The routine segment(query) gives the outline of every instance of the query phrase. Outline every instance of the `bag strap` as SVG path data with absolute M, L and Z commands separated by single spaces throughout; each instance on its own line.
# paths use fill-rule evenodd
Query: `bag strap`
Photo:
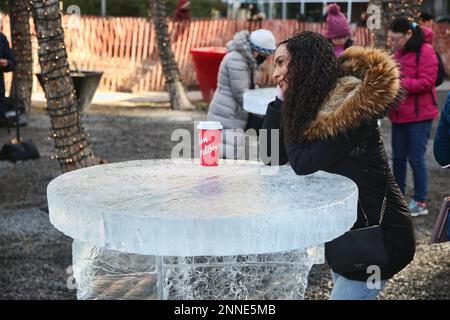
M 254 75 L 255 71 L 250 68 L 250 75 L 251 79 L 249 80 L 251 80 L 250 89 L 253 89 L 251 90 L 255 89 L 256 85 L 255 87 Z
M 383 200 L 381 210 L 380 216 L 379 225 L 381 225 L 383 220 L 386 208 L 387 198 L 388 180 L 389 168 L 389 164 L 387 164 L 386 177 L 385 187 L 385 191 Z
M 388 180 L 389 168 L 389 164 L 387 163 L 386 171 L 386 175 L 385 188 L 384 197 L 382 203 L 380 215 L 380 219 L 378 224 L 381 225 L 384 218 L 384 216 L 386 208 L 387 198 Z M 370 225 L 368 218 L 365 212 L 361 202 L 360 199 L 358 199 L 361 209 L 366 220 L 366 226 L 369 227 Z
M 419 63 L 421 55 L 420 48 L 417 52 L 416 50 L 416 78 L 420 77 L 418 75 Z M 433 103 L 437 108 L 438 106 L 438 102 L 436 101 L 436 97 L 434 96 L 433 91 L 431 88 L 429 92 L 432 98 L 433 102 Z M 418 111 L 418 99 L 416 95 L 415 97 L 415 102 L 416 114 Z M 439 57 L 436 51 L 435 52 L 436 56 L 438 60 L 438 70 L 439 68 Z M 438 71 L 439 73 L 439 70 Z

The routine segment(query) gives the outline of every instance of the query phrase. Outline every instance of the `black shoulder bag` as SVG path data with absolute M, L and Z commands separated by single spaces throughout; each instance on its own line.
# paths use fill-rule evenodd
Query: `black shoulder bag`
M 366 271 L 369 266 L 374 265 L 381 267 L 386 266 L 388 262 L 388 258 L 384 241 L 383 230 L 381 226 L 386 208 L 387 194 L 388 185 L 387 181 L 389 169 L 387 170 L 386 179 L 386 184 L 384 198 L 382 204 L 379 225 L 370 226 L 368 218 L 360 201 L 358 199 L 361 208 L 366 220 L 366 227 L 354 230 L 350 230 L 341 236 L 329 242 L 325 243 L 325 257 L 328 264 L 333 271 L 340 274 L 358 271 Z
M 442 60 L 440 56 L 437 51 L 435 51 L 438 61 L 438 70 L 437 79 L 435 85 L 436 87 L 442 84 L 443 83 L 443 79 L 447 76 L 445 71 L 445 67 L 443 65 Z M 418 77 L 419 62 L 420 60 L 421 55 L 420 48 L 416 53 L 416 66 L 417 64 L 416 73 L 416 77 Z M 414 99 L 415 107 L 415 111 L 417 117 L 419 113 L 418 97 L 416 95 Z M 433 93 L 433 92 L 432 88 L 429 92 L 431 94 L 432 100 L 434 105 L 438 108 L 438 103 Z

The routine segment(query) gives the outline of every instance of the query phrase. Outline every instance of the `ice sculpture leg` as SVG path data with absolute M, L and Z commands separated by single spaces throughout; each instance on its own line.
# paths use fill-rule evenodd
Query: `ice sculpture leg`
M 307 286 L 307 278 L 313 262 L 308 256 L 307 252 L 302 250 L 270 254 L 263 254 L 215 257 L 164 257 L 162 265 L 163 282 L 162 293 L 162 299 L 230 299 L 235 300 L 258 299 L 302 299 Z
M 73 244 L 73 252 L 74 274 L 78 287 L 77 298 L 82 299 L 206 299 L 303 299 L 307 285 L 308 275 L 313 263 L 322 263 L 322 250 L 314 248 L 276 253 L 232 256 L 167 257 L 160 257 L 123 253 L 111 250 L 101 249 L 75 240 Z
M 86 243 L 74 240 L 72 247 L 73 255 L 73 271 L 77 286 L 77 299 L 158 299 L 156 295 L 157 291 L 157 283 L 158 275 L 157 270 L 156 257 L 143 255 L 125 253 L 96 247 Z

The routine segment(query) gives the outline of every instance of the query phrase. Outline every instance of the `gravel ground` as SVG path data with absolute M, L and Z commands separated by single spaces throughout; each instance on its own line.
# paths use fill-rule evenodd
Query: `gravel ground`
M 75 291 L 67 289 L 67 282 L 70 276 L 68 268 L 71 264 L 71 240 L 50 225 L 46 208 L 46 187 L 51 180 L 60 174 L 57 162 L 49 159 L 52 154 L 52 144 L 48 139 L 49 118 L 42 112 L 33 108 L 29 118 L 29 125 L 23 129 L 23 137 L 32 139 L 39 149 L 42 157 L 36 160 L 13 164 L 0 160 L 0 246 L 0 299 L 75 299 Z M 163 158 L 170 157 L 170 152 L 175 143 L 170 141 L 170 134 L 174 129 L 183 128 L 193 131 L 193 120 L 205 119 L 205 112 L 180 112 L 161 109 L 91 108 L 84 119 L 85 126 L 91 137 L 94 147 L 95 153 L 111 162 L 140 159 Z M 432 228 L 442 200 L 450 191 L 450 172 L 439 169 L 433 160 L 431 142 L 428 153 L 430 182 L 430 214 L 426 217 L 415 219 L 417 242 L 417 251 L 415 259 L 407 268 L 390 280 L 380 297 L 382 299 L 450 299 L 450 244 L 432 245 L 427 244 Z M 310 273 L 309 286 L 306 293 L 306 299 L 327 299 L 332 285 L 329 270 L 325 265 L 316 265 Z M 384 121 L 382 126 L 387 152 L 390 157 L 390 121 Z M 6 130 L 0 128 L 0 142 L 8 141 Z

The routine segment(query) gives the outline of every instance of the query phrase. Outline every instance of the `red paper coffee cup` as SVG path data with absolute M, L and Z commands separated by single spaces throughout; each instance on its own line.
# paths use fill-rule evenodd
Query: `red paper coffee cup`
M 219 162 L 221 135 L 223 127 L 220 122 L 214 121 L 201 121 L 197 126 L 199 136 L 200 156 L 200 164 L 203 166 L 217 166 Z

